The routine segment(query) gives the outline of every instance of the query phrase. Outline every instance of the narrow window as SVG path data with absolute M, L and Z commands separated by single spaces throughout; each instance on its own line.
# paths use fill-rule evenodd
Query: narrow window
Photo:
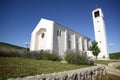
M 67 35 L 68 41 L 68 49 L 71 49 L 71 39 L 70 34 Z
M 59 36 L 59 30 L 57 30 L 57 36 Z
M 59 36 L 61 36 L 61 31 L 59 31 Z
M 77 36 L 76 38 L 76 49 L 78 52 L 79 48 L 79 40 Z
M 68 49 L 71 49 L 71 41 L 68 41 Z
M 59 30 L 57 30 L 57 36 L 61 36 L 61 31 Z

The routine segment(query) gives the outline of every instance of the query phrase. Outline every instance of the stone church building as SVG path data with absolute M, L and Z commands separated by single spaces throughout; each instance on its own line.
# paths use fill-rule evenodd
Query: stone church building
M 33 51 L 47 50 L 52 51 L 55 53 L 56 53 L 61 57 L 63 57 L 66 51 L 72 50 L 78 52 L 88 51 L 88 49 L 90 38 L 87 37 L 79 33 L 60 24 L 53 21 L 42 18 L 36 27 L 33 31 L 31 35 L 31 41 L 30 50 Z

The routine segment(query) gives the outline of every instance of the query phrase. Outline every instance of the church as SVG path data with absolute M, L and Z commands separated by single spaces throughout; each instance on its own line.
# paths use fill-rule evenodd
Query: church
M 58 23 L 51 20 L 46 19 L 42 18 L 39 23 L 38 23 L 36 27 L 33 31 L 31 35 L 31 41 L 30 50 L 33 51 L 39 51 L 50 50 L 48 51 L 53 52 L 60 56 L 62 59 L 64 56 L 66 51 L 72 51 L 70 50 L 77 52 L 83 52 L 88 51 L 89 44 L 90 38 L 87 37 L 81 34 Z
M 88 50 L 90 38 L 85 36 L 62 25 L 51 20 L 49 20 L 42 18 L 36 27 L 33 31 L 31 35 L 31 39 L 30 50 L 33 51 L 41 51 L 47 50 L 51 52 L 55 53 L 61 57 L 62 58 L 64 58 L 65 52 L 68 51 L 73 51 L 83 53 L 89 57 L 95 58 L 94 57 L 91 51 Z M 94 27 L 95 39 L 98 43 L 98 46 L 100 50 L 100 52 L 97 57 L 98 57 L 99 60 L 109 60 L 109 56 L 107 44 L 107 39 L 105 25 L 104 16 L 101 8 L 96 8 L 96 9 L 92 11 L 93 23 Z

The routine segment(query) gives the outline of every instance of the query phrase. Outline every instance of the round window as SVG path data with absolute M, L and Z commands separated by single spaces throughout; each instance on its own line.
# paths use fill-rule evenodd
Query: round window
M 42 33 L 41 36 L 43 39 L 45 35 L 45 33 Z

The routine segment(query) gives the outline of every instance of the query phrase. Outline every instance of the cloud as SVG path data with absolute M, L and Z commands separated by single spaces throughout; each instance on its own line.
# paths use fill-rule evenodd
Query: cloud
M 113 43 L 109 43 L 110 46 L 113 46 L 115 44 Z

